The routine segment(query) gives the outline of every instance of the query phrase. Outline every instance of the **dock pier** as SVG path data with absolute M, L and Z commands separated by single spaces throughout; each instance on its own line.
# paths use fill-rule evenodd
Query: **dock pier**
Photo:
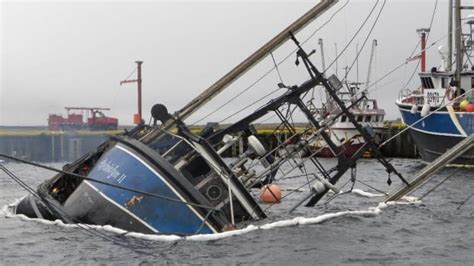
M 19 158 L 39 162 L 69 162 L 92 150 L 105 141 L 111 136 L 123 133 L 123 130 L 104 131 L 50 131 L 43 128 L 21 127 L 4 127 L 0 129 L 0 153 Z M 417 150 L 412 138 L 408 132 L 405 132 L 380 149 L 385 157 L 418 158 Z M 278 139 L 283 139 L 288 132 L 280 131 L 276 134 L 271 126 L 265 125 L 257 125 L 257 136 L 261 139 L 272 149 L 278 145 Z M 397 134 L 406 127 L 400 124 L 387 124 L 382 136 L 382 141 L 388 139 Z M 230 157 L 236 156 L 247 149 L 247 145 L 242 139 L 232 147 L 226 155 Z M 192 131 L 199 131 L 203 127 L 193 127 Z

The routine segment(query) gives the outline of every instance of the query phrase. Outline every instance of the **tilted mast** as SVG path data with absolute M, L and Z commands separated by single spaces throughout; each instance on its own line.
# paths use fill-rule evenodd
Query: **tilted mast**
M 376 46 L 377 46 L 377 41 L 375 38 L 372 43 L 372 45 L 369 62 L 368 71 L 365 86 L 365 90 L 364 90 L 366 93 L 369 87 L 370 80 L 372 71 L 374 58 Z
M 184 119 L 188 117 L 220 93 L 234 81 L 249 70 L 272 51 L 276 49 L 290 38 L 290 32 L 295 34 L 308 24 L 326 11 L 332 6 L 338 2 L 338 0 L 321 0 L 321 2 L 315 6 L 281 32 L 255 52 L 203 92 L 191 101 L 176 113 L 175 116 Z M 160 136 L 162 131 L 157 130 L 149 133 L 143 139 L 144 143 L 150 141 L 158 136 Z M 163 129 L 169 129 L 175 125 L 175 121 L 172 119 L 163 124 Z

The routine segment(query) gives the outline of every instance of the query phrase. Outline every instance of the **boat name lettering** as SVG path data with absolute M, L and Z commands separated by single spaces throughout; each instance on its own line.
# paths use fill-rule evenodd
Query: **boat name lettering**
M 110 179 L 111 178 L 115 180 L 119 183 L 123 182 L 127 176 L 126 174 L 120 172 L 118 164 L 114 164 L 106 159 L 102 161 L 101 161 L 98 166 L 98 170 L 103 172 L 107 174 L 106 179 Z
M 442 99 L 444 96 L 437 90 L 431 90 L 425 92 L 425 96 L 427 103 L 431 106 L 437 106 L 440 104 L 441 104 Z

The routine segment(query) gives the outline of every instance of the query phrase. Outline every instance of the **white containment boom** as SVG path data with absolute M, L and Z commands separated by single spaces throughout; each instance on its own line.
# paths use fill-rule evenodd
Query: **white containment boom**
M 216 96 L 238 78 L 249 70 L 260 61 L 290 38 L 290 32 L 295 34 L 334 5 L 339 0 L 321 0 L 321 2 L 316 5 L 302 16 L 273 38 L 256 51 L 225 75 L 196 97 L 176 113 L 177 118 L 184 119 L 188 117 L 197 110 Z M 145 142 L 155 137 L 161 133 L 153 131 L 143 139 Z M 164 129 L 168 129 L 174 126 L 174 121 L 169 121 L 164 125 Z

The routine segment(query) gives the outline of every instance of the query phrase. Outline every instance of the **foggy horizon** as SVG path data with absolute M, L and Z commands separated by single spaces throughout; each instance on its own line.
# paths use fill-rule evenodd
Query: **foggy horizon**
M 143 60 L 143 111 L 145 122 L 149 122 L 151 106 L 163 102 L 173 114 L 318 2 L 199 2 L 117 2 L 113 1 L 77 2 L 48 2 L 44 1 L 24 2 L 5 1 L 0 4 L 2 17 L 0 112 L 0 126 L 46 126 L 48 115 L 52 113 L 66 115 L 65 106 L 107 107 L 106 115 L 118 118 L 120 125 L 131 125 L 133 115 L 136 111 L 136 84 L 118 85 L 135 69 L 135 60 Z M 360 56 L 358 71 L 354 68 L 349 75 L 350 80 L 365 82 L 372 40 L 377 38 L 376 58 L 371 81 L 377 80 L 409 57 L 420 40 L 415 29 L 429 26 L 435 1 L 406 1 L 387 1 L 382 14 Z M 376 1 L 351 1 L 329 23 L 304 45 L 306 50 L 317 49 L 312 59 L 317 66 L 321 66 L 318 38 L 324 39 L 326 66 L 335 59 L 335 43 L 340 53 L 366 17 Z M 377 99 L 380 107 L 386 110 L 386 120 L 394 120 L 400 116 L 394 103 L 402 87 L 413 89 L 419 86 L 417 75 L 408 83 L 417 64 L 415 59 L 372 88 L 370 96 Z M 251 84 L 274 65 L 271 57 L 267 56 L 264 60 L 186 121 L 192 123 L 199 120 Z M 276 89 L 276 84 L 281 81 L 274 71 L 240 99 L 200 123 L 219 121 L 261 96 Z M 428 44 L 440 39 L 427 53 L 427 68 L 440 65 L 440 59 L 437 49 L 439 45 L 446 46 L 447 19 L 447 1 L 439 1 Z M 338 69 L 333 65 L 327 73 L 338 73 L 341 79 L 344 73 L 343 67 L 351 64 L 355 57 L 356 44 L 361 47 L 383 1 L 380 1 L 367 24 L 338 61 Z M 293 85 L 303 83 L 308 77 L 303 67 L 294 65 L 294 54 L 278 68 L 286 85 Z M 347 1 L 342 0 L 296 35 L 302 41 L 332 16 Z M 273 53 L 278 62 L 294 50 L 294 44 L 289 41 Z

